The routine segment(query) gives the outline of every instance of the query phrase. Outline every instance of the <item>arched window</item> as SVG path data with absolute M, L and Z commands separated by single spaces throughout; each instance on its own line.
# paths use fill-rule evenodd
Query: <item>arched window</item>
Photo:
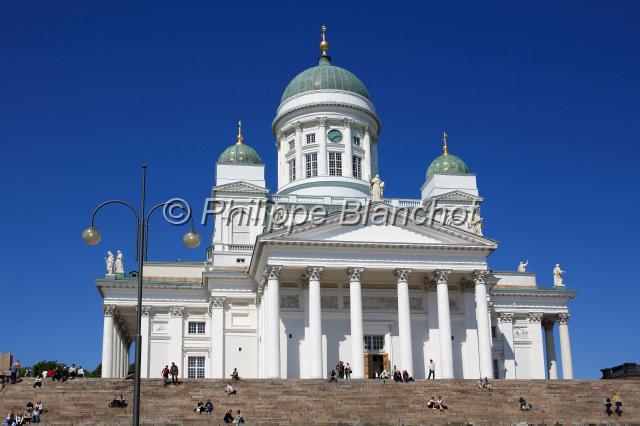
M 231 228 L 231 244 L 252 244 L 250 237 L 250 223 L 251 219 L 247 211 L 243 209 L 238 209 L 232 213 Z

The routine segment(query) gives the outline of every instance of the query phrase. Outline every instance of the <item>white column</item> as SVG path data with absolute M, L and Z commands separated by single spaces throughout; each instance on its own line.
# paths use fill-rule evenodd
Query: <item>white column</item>
M 441 367 L 439 335 L 438 310 L 438 303 L 435 283 L 431 278 L 427 277 L 426 282 L 427 291 L 428 325 L 429 329 L 428 336 L 428 341 L 429 355 L 427 361 L 427 366 L 430 359 L 434 360 L 436 378 L 441 378 Z M 425 368 L 425 379 L 428 374 L 428 368 Z
M 345 118 L 343 122 L 344 124 L 344 155 L 342 163 L 343 176 L 348 177 L 353 177 L 352 163 L 353 151 L 352 132 L 352 128 L 353 120 L 347 119 Z
M 172 306 L 169 311 L 171 316 L 170 322 L 171 338 L 171 348 L 170 350 L 171 358 L 168 363 L 174 362 L 178 368 L 179 372 L 179 377 L 184 377 L 183 364 L 183 342 L 184 326 L 183 322 L 184 306 Z
M 452 337 L 448 289 L 448 280 L 451 270 L 435 270 L 434 275 L 437 287 L 438 315 L 439 334 L 440 346 L 441 372 L 440 377 L 444 379 L 454 379 L 453 366 L 452 345 L 451 338 Z
M 570 342 L 568 326 L 569 314 L 560 314 L 558 318 L 559 326 L 560 347 L 561 353 L 562 367 L 563 379 L 573 379 L 572 360 Z
M 295 132 L 295 137 L 294 141 L 295 147 L 296 173 L 296 180 L 303 179 L 305 175 L 304 174 L 304 170 L 302 150 L 302 126 L 301 122 L 297 122 L 293 124 Z
M 280 131 L 276 136 L 276 140 L 278 151 L 278 188 L 279 188 L 287 184 L 286 175 L 287 170 L 285 157 L 288 150 L 288 146 L 285 142 L 285 136 L 284 132 Z
M 372 178 L 371 173 L 371 139 L 368 126 L 365 126 L 363 130 L 363 148 L 365 152 L 363 163 L 363 179 L 368 182 Z
M 322 336 L 321 299 L 320 278 L 323 268 L 319 266 L 311 266 L 306 268 L 306 275 L 308 279 L 309 292 L 309 336 L 310 340 L 309 344 L 310 376 L 311 379 L 318 379 L 323 378 L 323 359 Z
M 364 268 L 347 268 L 347 274 L 350 284 L 350 315 L 351 339 L 352 377 L 355 379 L 361 379 L 365 377 L 364 366 L 364 347 L 363 330 L 362 307 L 361 284 L 361 278 Z
M 103 305 L 103 312 L 104 316 L 103 325 L 103 334 L 102 357 L 102 378 L 108 378 L 112 377 L 113 355 L 113 345 L 114 317 L 116 306 L 114 305 Z
M 149 354 L 150 344 L 149 340 L 150 332 L 150 326 L 151 306 L 145 305 L 142 306 L 141 327 L 141 378 L 150 378 L 150 371 L 149 364 L 150 366 Z
M 552 380 L 558 379 L 555 346 L 554 334 L 553 330 L 554 326 L 554 319 L 551 319 L 543 321 L 544 332 L 545 334 L 545 341 L 546 357 L 547 365 L 546 363 L 548 378 Z
M 464 373 L 464 378 L 469 379 L 474 379 L 480 377 L 480 367 L 478 353 L 478 338 L 476 312 L 475 293 L 475 286 L 469 281 L 465 281 L 463 288 L 466 338 L 466 367 Z
M 127 377 L 129 369 L 130 359 L 130 354 L 129 350 L 130 346 L 130 342 L 127 337 L 124 342 L 124 373 L 123 377 Z
M 545 379 L 546 377 L 545 371 L 544 346 L 542 336 L 542 331 L 541 322 L 543 313 L 539 312 L 529 312 L 529 328 L 532 344 L 532 376 L 529 378 L 536 379 Z
M 400 370 L 407 370 L 410 376 L 413 376 L 412 338 L 411 328 L 410 307 L 410 302 L 408 282 L 411 271 L 411 269 L 397 269 L 394 271 L 397 281 L 398 315 L 398 323 L 400 343 Z
M 115 331 L 114 356 L 115 360 L 114 364 L 112 368 L 113 373 L 112 377 L 119 378 L 120 376 L 121 364 L 120 366 L 121 358 L 121 343 L 120 336 L 119 321 L 119 317 L 116 321 Z
M 327 176 L 328 174 L 327 161 L 328 163 L 327 142 L 327 117 L 319 117 L 315 120 L 317 120 L 319 133 L 318 135 L 318 176 Z
M 503 339 L 504 365 L 504 379 L 513 379 L 517 378 L 517 375 L 515 359 L 514 340 L 513 331 L 513 313 L 507 312 L 498 312 L 498 326 Z
M 480 377 L 492 377 L 492 361 L 491 338 L 491 334 L 489 322 L 487 296 L 486 280 L 489 274 L 488 270 L 479 270 L 473 272 L 473 280 L 475 285 L 476 301 L 476 311 L 478 334 L 478 340 L 480 367 Z
M 210 325 L 211 346 L 210 351 L 210 373 L 212 378 L 225 378 L 224 365 L 224 315 L 225 297 L 212 297 L 210 303 L 210 314 L 211 318 Z
M 268 305 L 266 326 L 267 325 L 266 359 L 267 365 L 266 378 L 281 378 L 280 357 L 280 305 L 279 278 L 282 267 L 278 265 L 269 265 L 267 268 L 267 282 L 268 290 L 265 301 Z

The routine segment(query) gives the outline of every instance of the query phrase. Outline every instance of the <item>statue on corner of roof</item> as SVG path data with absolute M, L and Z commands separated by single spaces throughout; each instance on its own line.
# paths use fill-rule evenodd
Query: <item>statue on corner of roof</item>
M 483 230 L 482 232 L 483 223 L 483 219 L 480 215 L 480 211 L 479 207 L 475 207 L 472 212 L 470 220 L 467 222 L 467 226 L 470 231 L 475 234 L 479 236 L 483 236 Z
M 371 201 L 382 201 L 384 193 L 384 182 L 380 178 L 377 173 L 374 178 L 370 180 L 369 184 L 371 193 Z
M 519 265 L 518 266 L 518 272 L 526 272 L 526 268 L 528 264 L 528 260 L 524 261 L 520 261 Z
M 122 274 L 124 273 L 123 255 L 121 251 L 119 249 L 117 252 L 115 264 L 115 273 Z
M 108 250 L 107 256 L 105 259 L 106 265 L 107 275 L 113 275 L 114 273 L 114 257 L 112 252 Z
M 553 270 L 554 288 L 561 288 L 565 287 L 563 278 L 565 271 L 561 269 L 559 264 L 556 264 L 556 265 Z

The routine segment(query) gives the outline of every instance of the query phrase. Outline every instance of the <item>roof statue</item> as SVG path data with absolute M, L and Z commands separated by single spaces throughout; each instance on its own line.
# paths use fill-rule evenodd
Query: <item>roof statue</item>
M 520 261 L 520 262 L 517 269 L 519 273 L 520 272 L 526 272 L 526 268 L 528 264 L 528 260 L 524 261 Z
M 377 174 L 374 178 L 370 180 L 370 184 L 371 196 L 372 201 L 382 201 L 384 193 L 384 183 Z
M 561 288 L 565 287 L 564 283 L 563 278 L 565 271 L 561 269 L 559 264 L 556 264 L 556 265 L 553 270 L 553 274 L 554 288 Z
M 114 273 L 114 256 L 112 252 L 108 250 L 107 257 L 105 258 L 106 266 L 106 274 L 109 275 L 113 275 Z

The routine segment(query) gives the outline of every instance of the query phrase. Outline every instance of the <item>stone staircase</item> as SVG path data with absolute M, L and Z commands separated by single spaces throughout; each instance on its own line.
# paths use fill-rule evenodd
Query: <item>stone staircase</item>
M 225 396 L 223 380 L 183 380 L 182 385 L 163 387 L 161 379 L 143 379 L 142 384 L 141 424 L 215 425 L 221 424 L 224 411 L 241 409 L 250 424 L 388 424 L 392 425 L 453 424 L 495 425 L 504 424 L 640 424 L 640 381 L 592 381 L 494 380 L 492 392 L 480 391 L 473 380 L 449 380 L 421 381 L 406 384 L 379 380 L 345 380 L 336 384 L 318 380 L 242 380 L 237 383 L 238 395 Z M 111 379 L 78 379 L 64 383 L 52 383 L 48 378 L 41 389 L 33 389 L 31 378 L 0 391 L 0 416 L 6 416 L 10 409 L 24 410 L 27 402 L 41 399 L 49 411 L 42 418 L 44 424 L 79 424 L 104 425 L 131 424 L 131 405 L 125 409 L 109 409 L 106 404 L 121 393 L 131 403 L 133 385 L 131 380 Z M 610 418 L 604 413 L 603 398 L 617 390 L 624 399 L 624 415 L 619 419 L 615 414 Z M 442 395 L 449 408 L 444 414 L 425 408 L 428 397 Z M 214 403 L 213 415 L 193 413 L 196 403 L 208 399 Z M 520 395 L 534 405 L 532 412 L 519 412 L 517 404 Z

